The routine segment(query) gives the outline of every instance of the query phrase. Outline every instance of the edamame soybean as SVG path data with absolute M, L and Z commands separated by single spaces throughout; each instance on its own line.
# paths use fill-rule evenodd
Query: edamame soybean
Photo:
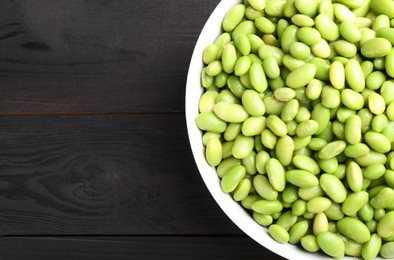
M 334 258 L 335 258 L 339 259 L 344 257 L 345 251 L 345 245 L 342 239 L 338 236 L 337 235 L 327 231 L 328 232 L 323 232 L 319 234 L 318 233 L 317 240 L 318 246 L 328 255 Z
M 271 158 L 267 161 L 266 168 L 268 179 L 274 189 L 280 192 L 284 190 L 285 188 L 286 183 L 285 174 L 285 170 L 279 160 L 274 158 Z
M 337 222 L 338 231 L 345 236 L 359 243 L 364 243 L 369 241 L 371 237 L 370 231 L 369 230 L 365 224 L 359 220 L 349 217 L 345 217 Z

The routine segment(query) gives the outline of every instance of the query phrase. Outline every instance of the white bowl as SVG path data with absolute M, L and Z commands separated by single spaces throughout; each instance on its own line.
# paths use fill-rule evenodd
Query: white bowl
M 220 2 L 207 21 L 200 35 L 195 47 L 192 57 L 187 78 L 185 107 L 188 135 L 193 155 L 200 173 L 208 189 L 218 204 L 228 217 L 246 234 L 264 247 L 281 256 L 288 259 L 296 259 L 311 260 L 322 259 L 333 260 L 331 258 L 319 253 L 310 253 L 296 246 L 289 244 L 282 244 L 278 243 L 271 238 L 267 232 L 267 228 L 262 227 L 258 225 L 240 204 L 232 199 L 231 195 L 223 193 L 220 187 L 220 181 L 216 173 L 215 169 L 206 162 L 204 153 L 205 149 L 202 143 L 202 132 L 196 125 L 195 119 L 199 113 L 198 106 L 199 99 L 204 90 L 200 82 L 200 77 L 203 66 L 202 56 L 204 49 L 208 44 L 213 43 L 218 36 L 222 33 L 221 24 L 225 15 L 233 6 L 242 2 L 239 0 L 226 0 Z M 346 260 L 353 260 L 358 259 L 353 257 L 345 257 Z

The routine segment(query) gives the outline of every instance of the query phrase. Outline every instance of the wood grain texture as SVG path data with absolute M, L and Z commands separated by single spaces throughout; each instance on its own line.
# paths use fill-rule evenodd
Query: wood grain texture
M 208 192 L 201 179 L 191 154 L 183 115 L 141 115 L 137 116 L 61 116 L 0 117 L 0 227 L 0 235 L 14 235 L 43 234 L 58 235 L 71 234 L 75 235 L 92 234 L 108 235 L 121 234 L 240 234 L 240 232 L 221 211 Z
M 219 0 L 191 0 L 181 1 L 171 0 L 139 1 L 119 0 L 115 1 L 63 0 L 3 0 L 0 4 L 0 111 L 7 112 L 182 112 L 184 108 L 184 94 L 187 72 L 193 49 L 202 27 Z
M 184 101 L 186 76 L 192 52 L 198 36 L 205 22 L 220 0 L 163 0 L 141 1 L 119 0 L 1 0 L 0 5 L 0 260 L 49 259 L 218 259 L 281 259 L 243 234 L 225 215 L 208 192 L 200 177 L 192 157 L 187 138 L 184 116 Z
M 284 259 L 264 248 L 246 236 L 202 236 L 194 237 L 184 236 L 180 237 L 174 236 L 157 236 L 153 237 L 147 236 L 139 237 L 139 236 L 134 237 L 76 238 L 49 237 L 33 238 L 24 237 L 6 238 L 0 238 L 0 256 L 2 260 L 23 260 L 27 259 L 34 260 L 96 260 L 163 259 L 221 259 L 225 260 L 254 259 L 260 259 L 280 260 Z

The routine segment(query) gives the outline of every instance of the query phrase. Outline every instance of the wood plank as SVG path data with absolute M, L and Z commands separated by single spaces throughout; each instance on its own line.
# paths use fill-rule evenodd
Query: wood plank
M 210 195 L 202 181 L 193 160 L 187 137 L 184 115 L 165 115 L 103 116 L 58 116 L 0 117 L 0 235 L 30 235 L 45 234 L 49 235 L 134 234 L 240 234 L 240 230 L 227 218 Z
M 28 259 L 51 260 L 55 259 L 60 260 L 87 260 L 92 259 L 96 260 L 101 259 L 106 260 L 139 259 L 231 259 L 263 259 L 280 260 L 285 259 L 276 255 L 245 236 L 208 236 L 190 237 L 186 236 L 164 237 L 157 236 L 139 237 L 133 237 L 103 238 L 99 239 L 95 237 L 91 238 L 64 238 L 54 237 L 32 238 L 0 238 L 0 254 L 2 259 L 23 260 Z
M 193 49 L 202 27 L 219 0 L 192 0 L 182 1 L 170 0 L 140 1 L 119 0 L 115 1 L 45 0 L 26 1 L 22 0 L 6 0 L 1 2 L 0 15 L 0 111 L 5 112 L 176 112 L 184 111 L 184 92 L 187 72 Z

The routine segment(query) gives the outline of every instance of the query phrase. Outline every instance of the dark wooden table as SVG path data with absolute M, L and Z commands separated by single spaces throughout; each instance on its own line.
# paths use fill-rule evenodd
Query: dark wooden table
M 225 216 L 208 192 L 199 175 L 190 150 L 185 123 L 184 100 L 187 70 L 195 42 L 205 22 L 220 0 L 154 0 L 142 1 L 120 0 L 1 0 L 0 5 L 0 239 L 0 259 L 235 259 L 281 259 L 246 236 Z

